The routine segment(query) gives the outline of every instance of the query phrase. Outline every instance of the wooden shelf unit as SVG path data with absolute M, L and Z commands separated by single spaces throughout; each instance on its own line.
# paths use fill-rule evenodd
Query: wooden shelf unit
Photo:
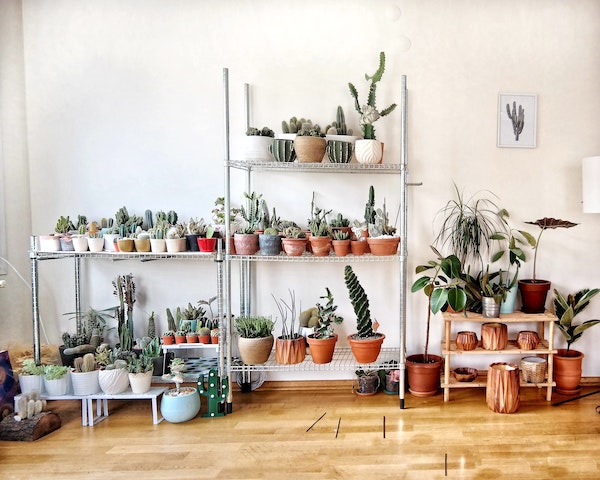
M 557 353 L 554 347 L 554 323 L 557 317 L 548 311 L 538 314 L 527 314 L 519 311 L 509 314 L 502 314 L 499 319 L 486 318 L 481 314 L 467 312 L 466 317 L 463 312 L 455 313 L 443 312 L 444 324 L 444 337 L 442 343 L 442 354 L 444 358 L 444 373 L 441 380 L 441 386 L 444 391 L 444 402 L 450 401 L 450 388 L 467 388 L 486 387 L 487 372 L 480 372 L 477 378 L 471 382 L 458 382 L 451 375 L 451 358 L 456 355 L 513 355 L 536 356 L 543 355 L 547 357 L 547 380 L 542 383 L 528 383 L 521 380 L 521 387 L 541 387 L 546 388 L 546 400 L 551 402 L 552 388 L 556 385 L 553 381 L 553 355 Z M 516 338 L 518 331 L 511 331 L 510 324 L 529 323 L 535 323 L 537 332 L 540 338 L 540 343 L 535 350 L 524 350 L 519 348 L 514 339 L 509 341 L 508 346 L 501 350 L 486 350 L 481 347 L 481 332 L 476 332 L 480 341 L 476 349 L 467 351 L 457 349 L 456 344 L 452 336 L 452 323 L 469 322 L 480 324 L 496 321 L 507 324 L 509 328 L 509 336 Z M 548 324 L 548 338 L 545 337 L 545 328 Z

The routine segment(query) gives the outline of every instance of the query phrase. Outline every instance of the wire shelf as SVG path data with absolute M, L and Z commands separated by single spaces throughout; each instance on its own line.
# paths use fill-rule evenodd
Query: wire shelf
M 311 360 L 310 355 L 307 355 L 305 360 L 301 363 L 290 365 L 282 365 L 277 363 L 275 359 L 275 352 L 272 351 L 268 361 L 263 364 L 257 365 L 253 365 L 235 364 L 230 366 L 229 372 L 250 371 L 284 371 L 288 372 L 293 371 L 301 372 L 310 371 L 350 371 L 359 369 L 366 370 L 376 370 L 390 368 L 389 362 L 394 361 L 399 363 L 400 352 L 398 348 L 382 348 L 379 356 L 375 362 L 368 364 L 361 364 L 356 361 L 350 348 L 336 348 L 332 362 L 325 364 L 314 364 Z
M 319 163 L 280 162 L 273 161 L 269 162 L 259 161 L 252 161 L 228 160 L 227 165 L 233 168 L 249 171 L 261 171 L 316 172 L 356 173 L 380 173 L 387 174 L 400 172 L 401 164 L 368 164 L 352 163 L 342 164 L 325 162 Z
M 215 260 L 217 253 L 193 252 L 184 252 L 174 253 L 164 252 L 160 253 L 156 252 L 112 252 L 108 251 L 98 252 L 82 252 L 64 251 L 52 252 L 30 251 L 30 258 L 36 258 L 40 260 L 68 258 L 88 258 L 99 259 L 122 260 L 131 260 L 129 259 L 139 260 L 143 262 L 162 259 L 179 259 L 204 261 L 209 260 Z
M 316 263 L 349 262 L 376 262 L 395 261 L 400 258 L 400 254 L 378 256 L 380 255 L 365 254 L 357 256 L 350 254 L 346 256 L 337 256 L 333 254 L 326 256 L 318 256 L 308 253 L 304 253 L 299 256 L 289 256 L 282 252 L 281 254 L 275 256 L 265 255 L 259 253 L 252 255 L 230 255 L 229 258 L 233 260 L 246 260 L 256 262 L 262 262 L 266 261 L 275 262 L 294 262 L 305 263 L 309 262 Z

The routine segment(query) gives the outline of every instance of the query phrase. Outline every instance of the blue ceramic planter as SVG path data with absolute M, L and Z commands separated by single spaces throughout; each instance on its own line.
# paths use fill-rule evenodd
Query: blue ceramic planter
M 165 420 L 172 423 L 179 423 L 188 421 L 196 417 L 200 410 L 200 398 L 197 389 L 190 387 L 183 387 L 179 390 L 193 392 L 186 395 L 172 396 L 176 389 L 169 390 L 163 394 L 161 401 L 161 413 Z

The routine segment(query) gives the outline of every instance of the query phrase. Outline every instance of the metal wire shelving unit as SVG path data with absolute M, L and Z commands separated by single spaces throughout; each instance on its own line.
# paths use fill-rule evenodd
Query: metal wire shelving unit
M 251 177 L 252 172 L 281 172 L 369 174 L 397 174 L 400 180 L 400 196 L 401 212 L 399 225 L 400 241 L 400 252 L 396 255 L 382 257 L 370 255 L 339 257 L 332 255 L 320 258 L 306 253 L 299 257 L 289 257 L 284 254 L 274 256 L 250 255 L 252 256 L 231 255 L 229 242 L 225 242 L 224 282 L 225 290 L 225 315 L 228 328 L 226 360 L 228 372 L 240 375 L 248 375 L 252 372 L 281 371 L 345 371 L 359 369 L 376 369 L 385 368 L 390 360 L 396 361 L 400 370 L 400 382 L 399 394 L 400 408 L 404 408 L 406 340 L 407 217 L 407 186 L 412 185 L 407 182 L 407 146 L 406 123 L 407 99 L 406 76 L 401 77 L 401 162 L 396 164 L 385 164 L 369 165 L 354 163 L 349 164 L 281 162 L 259 162 L 232 160 L 230 156 L 229 133 L 229 87 L 228 68 L 223 68 L 224 105 L 224 125 L 225 135 L 224 153 L 225 215 L 226 238 L 230 237 L 229 222 L 231 169 L 246 171 L 247 190 L 250 191 Z M 356 364 L 350 349 L 336 348 L 334 359 L 330 364 L 317 365 L 308 360 L 296 365 L 280 365 L 275 362 L 273 353 L 266 364 L 249 366 L 232 360 L 231 263 L 239 262 L 241 299 L 240 316 L 250 312 L 251 271 L 256 262 L 333 262 L 399 262 L 399 287 L 398 298 L 400 309 L 398 322 L 400 326 L 399 348 L 383 349 L 376 362 L 366 365 Z M 232 375 L 229 375 L 230 388 L 227 403 L 228 412 L 232 411 Z M 248 85 L 246 85 L 246 124 L 249 119 Z

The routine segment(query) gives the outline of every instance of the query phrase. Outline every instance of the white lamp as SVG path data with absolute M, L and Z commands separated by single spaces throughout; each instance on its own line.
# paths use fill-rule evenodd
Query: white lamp
M 600 213 L 600 156 L 595 156 L 591 157 L 587 157 L 582 159 L 582 183 L 583 211 L 585 213 Z

